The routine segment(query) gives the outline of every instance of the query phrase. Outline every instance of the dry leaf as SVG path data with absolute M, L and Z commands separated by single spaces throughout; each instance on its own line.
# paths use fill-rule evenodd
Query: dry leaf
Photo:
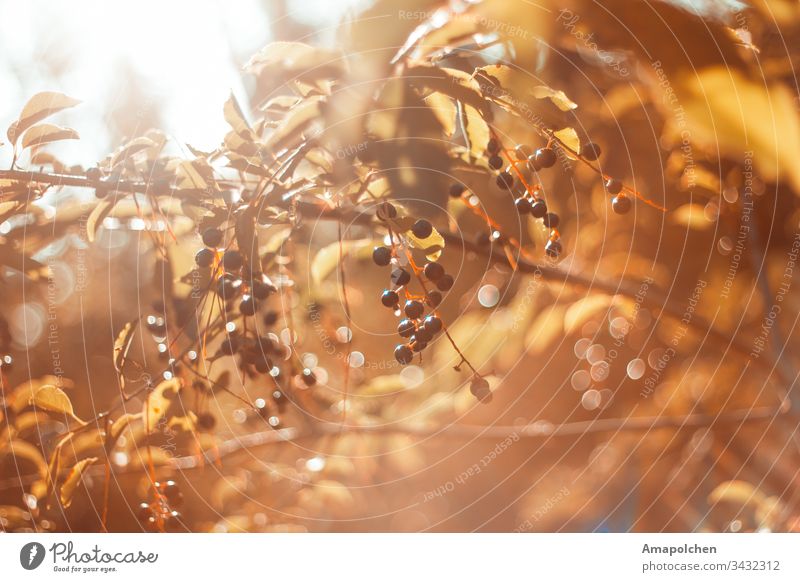
M 77 488 L 86 469 L 98 460 L 96 456 L 78 461 L 72 468 L 60 491 L 60 499 L 63 506 L 67 508 L 71 505 L 72 499 Z

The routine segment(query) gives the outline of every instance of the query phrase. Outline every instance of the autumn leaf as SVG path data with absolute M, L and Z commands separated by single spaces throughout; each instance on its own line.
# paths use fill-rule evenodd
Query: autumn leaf
M 7 135 L 12 144 L 16 144 L 20 136 L 29 128 L 40 121 L 62 110 L 73 107 L 81 102 L 58 92 L 42 92 L 33 96 L 25 105 L 17 120 L 11 124 L 7 131 Z
M 73 406 L 70 399 L 64 391 L 53 385 L 43 385 L 34 392 L 29 403 L 48 412 L 65 415 L 69 416 L 84 426 L 86 423 L 79 418 L 74 413 Z
M 143 408 L 143 418 L 146 432 L 152 433 L 157 430 L 159 421 L 164 417 L 171 403 L 171 399 L 176 396 L 181 387 L 181 381 L 178 377 L 173 379 L 162 381 L 146 398 Z
M 123 382 L 123 371 L 128 352 L 133 339 L 135 330 L 138 324 L 138 319 L 127 323 L 119 333 L 115 341 L 113 351 L 115 369 L 120 378 L 120 382 Z
M 578 105 L 570 99 L 567 96 L 562 90 L 556 90 L 543 84 L 535 87 L 531 90 L 531 94 L 538 99 L 542 99 L 547 98 L 562 111 L 568 111 L 576 109 Z
M 67 478 L 60 489 L 60 500 L 62 505 L 66 508 L 70 506 L 75 492 L 80 482 L 85 471 L 98 460 L 97 457 L 91 457 L 77 462 L 70 471 Z
M 50 124 L 40 124 L 31 128 L 24 134 L 21 145 L 23 149 L 63 140 L 75 139 L 79 139 L 79 135 L 74 129 L 66 128 Z

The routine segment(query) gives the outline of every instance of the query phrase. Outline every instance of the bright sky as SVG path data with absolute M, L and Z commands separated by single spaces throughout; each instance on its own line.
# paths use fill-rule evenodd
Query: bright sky
M 116 146 L 108 141 L 106 113 L 122 101 L 133 79 L 141 80 L 140 90 L 160 105 L 166 131 L 181 141 L 205 150 L 217 146 L 226 130 L 221 107 L 232 89 L 242 99 L 244 92 L 238 70 L 248 57 L 269 41 L 270 23 L 266 2 L 255 0 L 134 0 L 123 1 L 97 0 L 0 0 L 0 141 L 5 141 L 5 128 L 15 119 L 27 98 L 41 90 L 57 90 L 84 101 L 82 105 L 53 119 L 56 123 L 76 128 L 83 139 L 50 148 L 67 163 L 91 164 Z M 354 4 L 364 4 L 364 0 L 295 0 L 289 4 L 300 22 L 323 28 L 332 26 Z M 7 147 L 0 149 L 0 166 L 8 166 L 10 157 Z

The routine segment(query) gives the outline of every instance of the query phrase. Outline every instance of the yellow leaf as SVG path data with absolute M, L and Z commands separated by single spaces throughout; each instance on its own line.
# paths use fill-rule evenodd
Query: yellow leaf
M 172 398 L 176 396 L 181 387 L 181 381 L 178 377 L 161 382 L 145 400 L 143 412 L 145 431 L 151 433 L 158 428 L 158 424 L 165 414 L 171 403 Z
M 125 325 L 116 338 L 113 349 L 114 365 L 118 378 L 120 390 L 124 391 L 126 383 L 124 368 L 130 346 L 131 346 L 138 320 L 133 320 Z
M 142 413 L 125 413 L 115 420 L 114 420 L 109 429 L 109 438 L 112 443 L 116 441 L 125 429 L 135 420 L 142 418 Z
M 573 303 L 566 311 L 564 315 L 564 330 L 565 334 L 571 334 L 578 330 L 586 323 L 592 319 L 601 315 L 605 318 L 605 313 L 611 305 L 613 298 L 607 295 L 597 294 L 592 294 Z
M 425 101 L 441 124 L 445 133 L 449 138 L 455 133 L 456 107 L 454 100 L 449 97 L 439 92 L 433 92 L 423 99 Z
M 685 113 L 685 123 L 683 115 L 673 123 L 675 140 L 690 139 L 689 146 L 709 148 L 740 162 L 750 158 L 765 181 L 774 181 L 780 177 L 789 181 L 796 191 L 800 194 L 800 166 L 797 161 L 800 150 L 800 119 L 793 95 L 787 87 L 776 83 L 767 84 L 737 69 L 723 66 L 706 67 L 695 74 L 682 75 L 674 80 L 678 102 Z M 666 107 L 671 106 L 661 93 L 655 101 Z M 675 113 L 668 109 L 668 118 L 675 120 Z M 655 85 L 654 90 L 658 92 L 664 91 Z
M 51 124 L 42 124 L 31 127 L 25 134 L 22 141 L 22 149 L 37 146 L 57 141 L 72 139 L 79 139 L 79 135 L 74 129 L 66 128 Z
M 12 144 L 15 144 L 21 135 L 30 127 L 53 114 L 65 109 L 73 107 L 81 102 L 58 92 L 42 92 L 33 96 L 26 104 L 17 120 L 8 128 L 7 135 Z
M 29 403 L 48 412 L 57 413 L 69 416 L 82 424 L 86 424 L 75 415 L 71 401 L 65 392 L 59 388 L 53 385 L 44 385 L 37 389 L 32 396 Z
M 232 93 L 224 105 L 223 111 L 225 120 L 240 137 L 247 141 L 253 141 L 255 136 L 240 107 Z
M 397 375 L 384 375 L 375 377 L 359 389 L 358 394 L 362 396 L 379 396 L 398 393 L 404 391 L 406 386 L 403 376 Z
M 146 149 L 156 147 L 159 145 L 150 138 L 142 136 L 134 139 L 122 146 L 111 158 L 110 165 L 112 168 L 125 161 L 132 156 Z
M 561 130 L 555 131 L 553 135 L 560 140 L 563 144 L 565 146 L 574 153 L 578 153 L 580 149 L 580 140 L 575 129 L 568 127 Z
M 116 202 L 116 198 L 106 198 L 99 201 L 97 205 L 92 210 L 87 219 L 86 225 L 87 237 L 90 242 L 95 242 L 98 228 L 113 209 Z
M 488 125 L 477 109 L 464 103 L 460 103 L 462 124 L 463 124 L 466 138 L 473 156 L 479 157 L 483 155 L 490 139 L 490 131 Z
M 705 216 L 704 207 L 698 204 L 691 203 L 687 203 L 674 210 L 670 215 L 672 222 L 696 230 L 704 230 L 709 228 L 712 224 Z
M 69 507 L 77 487 L 81 481 L 83 475 L 87 468 L 97 461 L 97 457 L 91 457 L 77 462 L 72 468 L 60 491 L 60 499 L 62 504 L 65 508 Z
M 567 96 L 562 90 L 555 90 L 545 85 L 535 86 L 531 91 L 531 94 L 538 99 L 548 98 L 562 111 L 568 111 L 576 109 L 578 105 L 570 99 Z
M 47 474 L 47 464 L 42 454 L 38 448 L 26 441 L 14 439 L 8 442 L 5 447 L 0 447 L 0 451 L 5 449 L 9 449 L 12 456 L 21 459 L 26 459 L 35 465 L 40 478 L 45 478 Z
M 760 504 L 765 500 L 766 496 L 750 483 L 739 480 L 733 480 L 724 482 L 717 486 L 708 496 L 709 503 L 718 503 L 722 501 L 730 502 L 740 506 L 742 506 L 753 503 Z
M 533 322 L 530 327 L 526 337 L 526 344 L 530 353 L 536 354 L 546 352 L 552 343 L 558 339 L 563 337 L 563 317 L 565 310 L 563 306 L 555 305 L 542 311 Z

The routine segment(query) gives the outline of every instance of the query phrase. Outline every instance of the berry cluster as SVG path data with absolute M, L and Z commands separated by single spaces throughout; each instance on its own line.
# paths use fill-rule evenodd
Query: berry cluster
M 534 178 L 541 170 L 554 166 L 557 161 L 556 151 L 549 146 L 533 150 L 530 146 L 523 144 L 517 145 L 509 165 L 504 169 L 501 144 L 496 138 L 491 138 L 487 146 L 488 165 L 493 169 L 500 170 L 496 178 L 497 187 L 510 191 L 515 195 L 515 208 L 521 216 L 529 215 L 541 220 L 545 227 L 550 228 L 550 235 L 545 247 L 546 256 L 554 259 L 559 257 L 562 251 L 562 246 L 558 229 L 559 215 L 549 211 L 546 201 L 540 196 L 541 186 L 535 183 Z
M 181 513 L 177 510 L 183 503 L 183 495 L 178 485 L 172 479 L 164 482 L 155 482 L 153 487 L 154 493 L 154 499 L 150 502 L 144 501 L 140 503 L 137 514 L 138 519 L 148 532 L 174 531 L 180 528 Z
M 206 247 L 199 250 L 195 256 L 195 261 L 198 267 L 206 269 L 216 266 L 221 268 L 223 272 L 218 276 L 215 290 L 218 296 L 224 301 L 227 311 L 233 310 L 234 303 L 237 299 L 240 313 L 245 316 L 252 316 L 256 314 L 261 302 L 277 291 L 264 274 L 251 268 L 245 261 L 241 252 L 234 249 L 228 249 L 220 252 L 219 248 L 223 241 L 223 232 L 217 228 L 208 228 L 202 232 L 202 239 Z
M 443 330 L 443 323 L 435 311 L 443 299 L 442 293 L 451 290 L 454 280 L 437 261 L 428 261 L 417 275 L 425 292 L 424 296 L 415 296 L 408 292 L 408 286 L 412 279 L 412 273 L 404 267 L 400 266 L 392 248 L 380 246 L 373 249 L 373 260 L 376 265 L 384 267 L 394 265 L 390 277 L 392 288 L 383 290 L 380 300 L 384 306 L 393 309 L 398 317 L 402 317 L 396 331 L 405 342 L 396 346 L 394 354 L 399 364 L 406 365 L 412 361 L 414 353 L 423 351 L 437 334 Z M 430 237 L 433 231 L 431 223 L 424 219 L 418 219 L 410 229 L 415 238 L 423 239 Z M 404 294 L 405 301 L 401 307 L 401 293 Z M 428 290 L 429 286 L 436 288 Z M 391 215 L 391 210 L 386 214 Z

